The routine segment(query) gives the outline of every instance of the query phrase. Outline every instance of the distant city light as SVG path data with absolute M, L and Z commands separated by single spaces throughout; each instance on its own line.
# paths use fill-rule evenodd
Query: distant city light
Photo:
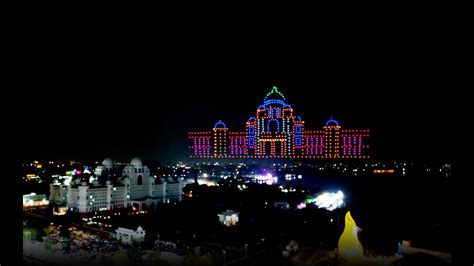
M 394 173 L 394 170 L 392 169 L 388 169 L 384 170 L 386 169 L 379 170 L 381 169 L 377 169 L 373 170 L 373 173 L 376 174 L 388 173 L 390 174 Z
M 313 198 L 307 198 L 305 202 L 299 204 L 297 207 L 299 209 L 303 208 L 307 206 L 306 204 L 313 204 L 321 208 L 328 209 L 326 210 L 332 211 L 336 209 L 341 207 L 344 203 L 343 198 L 344 200 L 344 194 L 340 191 L 339 191 L 335 193 L 333 192 L 325 192 Z
M 197 181 L 199 185 L 215 186 L 216 184 L 216 182 L 214 181 L 202 179 L 198 179 Z
M 304 202 L 301 203 L 296 206 L 297 209 L 302 209 L 306 207 L 306 203 Z
M 266 183 L 264 184 L 271 185 L 276 184 L 278 180 L 277 177 L 273 177 L 271 173 L 267 173 L 266 175 L 255 175 L 255 179 L 257 183 L 261 184 Z
M 338 191 L 339 192 L 335 193 L 326 192 L 322 194 L 317 197 L 316 198 L 314 202 L 319 208 L 324 208 L 331 211 L 335 209 L 339 208 L 343 205 L 344 201 L 343 200 L 344 196 L 342 192 Z
M 79 170 L 75 169 L 72 171 L 66 171 L 66 175 L 73 176 L 73 175 L 82 174 L 82 171 L 77 171 Z

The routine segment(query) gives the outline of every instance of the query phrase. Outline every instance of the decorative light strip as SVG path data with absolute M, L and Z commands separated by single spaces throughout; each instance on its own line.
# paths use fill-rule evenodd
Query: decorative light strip
M 325 124 L 322 130 L 304 130 L 304 122 L 300 116 L 294 116 L 292 107 L 285 103 L 285 98 L 274 86 L 264 99 L 264 103 L 258 107 L 255 117 L 250 117 L 246 123 L 245 132 L 229 132 L 225 123 L 220 120 L 215 124 L 212 131 L 194 132 L 189 132 L 188 137 L 191 141 L 192 158 L 349 158 L 370 158 L 366 154 L 369 147 L 365 143 L 370 131 L 357 129 L 353 130 L 342 129 L 338 122 L 331 117 Z M 281 96 L 281 99 L 268 99 L 272 94 Z M 271 125 L 272 123 L 276 123 L 276 130 Z

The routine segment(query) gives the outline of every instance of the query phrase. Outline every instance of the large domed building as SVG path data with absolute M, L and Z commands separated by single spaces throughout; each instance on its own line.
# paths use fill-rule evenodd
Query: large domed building
M 109 158 L 107 158 L 102 161 L 101 165 L 97 166 L 95 170 L 94 169 L 94 173 L 96 176 L 100 176 L 104 174 L 108 174 L 112 172 L 114 168 L 114 164 L 112 160 Z
M 111 180 L 111 175 L 112 171 L 116 170 L 120 171 L 120 167 L 114 164 L 110 158 L 106 158 L 94 171 L 95 177 L 90 179 L 89 182 L 84 181 L 77 183 L 55 183 L 50 185 L 50 202 L 66 206 L 69 211 L 76 211 L 80 213 L 84 213 L 109 210 L 121 208 L 126 208 L 136 204 L 140 210 L 144 206 L 155 206 L 160 203 L 168 203 L 182 200 L 182 189 L 183 185 L 181 181 L 170 178 L 166 180 L 158 178 L 152 176 L 148 167 L 143 165 L 142 161 L 138 157 L 134 157 L 123 169 L 121 175 L 117 178 Z M 99 183 L 98 177 L 105 176 L 103 184 Z
M 223 121 L 217 122 L 211 131 L 189 132 L 189 138 L 191 142 L 192 158 L 369 158 L 367 140 L 369 136 L 369 130 L 347 130 L 342 128 L 337 121 L 332 118 L 328 120 L 321 130 L 305 130 L 305 123 L 300 116 L 295 115 L 292 107 L 286 101 L 285 97 L 275 85 L 264 98 L 262 104 L 257 107 L 256 115 L 249 118 L 245 125 L 245 131 L 231 132 Z

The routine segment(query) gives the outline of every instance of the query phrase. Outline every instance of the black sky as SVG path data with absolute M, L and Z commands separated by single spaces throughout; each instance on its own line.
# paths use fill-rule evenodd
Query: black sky
M 452 83 L 453 77 L 447 53 L 439 53 L 440 46 L 428 41 L 419 42 L 410 38 L 401 40 L 387 38 L 373 41 L 353 40 L 353 43 L 326 41 L 320 48 L 291 46 L 284 51 L 278 49 L 266 50 L 246 44 L 246 49 L 196 46 L 192 45 L 169 49 L 172 45 L 157 47 L 150 45 L 103 45 L 93 42 L 72 47 L 59 45 L 45 49 L 32 47 L 27 66 L 28 74 L 18 84 L 18 88 L 28 87 L 30 91 L 19 89 L 17 97 L 21 97 L 15 117 L 19 130 L 15 137 L 20 159 L 57 159 L 100 160 L 107 156 L 120 160 L 127 160 L 135 156 L 163 161 L 187 159 L 187 131 L 208 130 L 221 118 L 231 130 L 243 130 L 247 118 L 255 115 L 255 110 L 273 85 L 277 85 L 297 115 L 301 115 L 307 129 L 319 129 L 330 116 L 338 120 L 343 127 L 372 129 L 373 157 L 383 159 L 400 159 L 437 160 L 452 159 L 453 148 L 450 139 L 456 135 L 451 126 L 456 115 L 452 107 L 457 88 Z

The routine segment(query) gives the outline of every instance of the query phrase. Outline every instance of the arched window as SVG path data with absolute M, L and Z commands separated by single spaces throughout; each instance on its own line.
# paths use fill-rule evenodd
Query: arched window
M 254 126 L 249 126 L 248 129 L 248 134 L 250 135 L 254 135 Z
M 140 174 L 137 178 L 137 185 L 142 185 L 142 177 Z
M 279 126 L 280 128 L 279 121 L 275 119 L 270 119 L 269 121 L 268 119 L 267 128 L 267 132 L 278 132 L 280 131 Z
M 300 125 L 296 125 L 298 126 L 295 126 L 295 145 L 297 146 L 301 146 L 302 144 L 302 127 Z

